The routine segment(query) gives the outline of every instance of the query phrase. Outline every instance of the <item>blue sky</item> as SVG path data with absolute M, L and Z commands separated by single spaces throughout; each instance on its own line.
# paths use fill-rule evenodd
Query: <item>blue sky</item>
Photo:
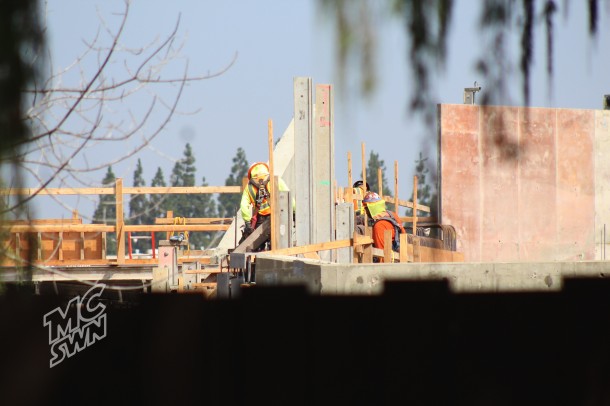
M 378 89 L 371 99 L 365 100 L 355 91 L 354 80 L 348 80 L 349 89 L 338 89 L 335 65 L 334 28 L 331 20 L 320 14 L 316 1 L 303 0 L 215 1 L 185 1 L 134 0 L 132 4 L 123 39 L 125 46 L 138 48 L 170 33 L 180 16 L 178 39 L 184 44 L 176 60 L 164 68 L 163 75 L 176 77 L 182 74 L 188 61 L 188 73 L 194 76 L 221 70 L 237 55 L 235 63 L 222 76 L 190 84 L 184 91 L 176 115 L 148 147 L 127 161 L 113 166 L 115 176 L 123 178 L 126 186 L 130 186 L 138 157 L 142 160 L 147 186 L 160 166 L 168 180 L 176 159 L 182 158 L 185 143 L 190 142 L 196 157 L 197 185 L 204 176 L 208 185 L 223 186 L 238 147 L 244 147 L 248 161 L 267 160 L 267 121 L 273 120 L 275 140 L 279 138 L 293 116 L 293 79 L 298 76 L 312 77 L 314 83 L 335 85 L 335 165 L 337 181 L 342 185 L 347 184 L 347 153 L 351 151 L 355 172 L 360 171 L 360 143 L 365 142 L 367 154 L 374 150 L 385 162 L 388 178 L 393 176 L 394 161 L 398 161 L 401 198 L 410 198 L 414 163 L 421 150 L 436 161 L 434 142 L 437 134 L 430 134 L 417 119 L 407 114 L 408 101 L 413 88 L 407 66 L 407 48 L 402 22 L 394 19 L 384 20 L 378 40 Z M 610 94 L 610 45 L 609 2 L 603 3 L 600 15 L 600 31 L 596 42 L 588 40 L 586 2 L 570 3 L 569 19 L 557 18 L 554 62 L 555 76 L 550 88 L 545 73 L 545 50 L 542 34 L 537 32 L 531 87 L 531 106 L 600 109 L 603 94 Z M 56 70 L 69 65 L 85 48 L 84 41 L 92 41 L 102 17 L 112 29 L 119 19 L 114 13 L 123 11 L 123 1 L 48 0 L 47 24 L 51 59 Z M 433 77 L 435 87 L 432 94 L 437 103 L 462 103 L 463 89 L 477 81 L 486 89 L 474 66 L 476 59 L 487 50 L 478 31 L 478 1 L 460 0 L 456 2 L 451 28 L 447 68 Z M 129 145 L 114 143 L 95 147 L 82 153 L 87 162 L 110 161 L 122 151 L 130 149 Z M 503 96 L 504 104 L 521 105 L 521 83 L 517 78 L 511 81 L 512 94 Z M 93 214 L 94 202 L 79 199 L 74 203 L 85 218 Z M 101 172 L 82 175 L 84 182 L 96 187 L 105 175 Z M 48 205 L 46 217 L 67 217 L 71 212 Z M 141 104 L 124 107 L 142 112 Z M 110 71 L 120 72 L 122 67 L 117 62 Z M 85 63 L 83 76 L 93 65 Z M 169 91 L 166 96 L 170 100 L 175 93 Z M 561 12 L 565 2 L 557 2 Z M 512 45 L 518 49 L 517 37 Z M 340 99 L 341 92 L 349 96 Z

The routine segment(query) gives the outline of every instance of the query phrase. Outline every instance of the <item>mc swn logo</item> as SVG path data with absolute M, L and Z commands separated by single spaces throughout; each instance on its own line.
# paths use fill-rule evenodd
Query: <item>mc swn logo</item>
M 45 314 L 43 320 L 43 325 L 48 327 L 49 341 L 51 357 L 50 362 L 50 368 L 53 367 L 105 337 L 107 330 L 107 316 L 104 312 L 107 307 L 95 299 L 100 297 L 105 287 L 105 284 L 97 284 L 92 287 L 81 297 L 77 296 L 71 299 L 64 310 L 60 306 Z

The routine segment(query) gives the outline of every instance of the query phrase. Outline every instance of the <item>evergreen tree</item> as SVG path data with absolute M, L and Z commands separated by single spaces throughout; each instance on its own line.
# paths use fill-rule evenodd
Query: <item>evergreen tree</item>
M 148 207 L 147 197 L 143 194 L 132 194 L 130 199 L 129 208 L 129 215 L 128 224 L 136 225 L 143 224 L 148 224 L 147 221 L 146 211 Z M 139 158 L 135 172 L 134 170 L 133 185 L 135 187 L 140 187 L 145 186 L 145 181 L 143 177 L 143 170 L 141 161 Z M 138 239 L 137 241 L 133 240 L 132 248 L 141 252 L 146 252 L 146 249 L 151 247 L 150 241 L 146 239 Z M 132 233 L 132 237 L 139 235 L 146 235 L 149 233 Z
M 235 156 L 232 161 L 233 163 L 230 176 L 225 180 L 225 186 L 241 186 L 243 177 L 246 177 L 249 167 L 245 152 L 241 147 L 239 147 Z M 220 194 L 218 201 L 218 217 L 231 217 L 235 216 L 239 208 L 241 198 L 241 194 Z
M 383 196 L 392 194 L 388 186 L 388 182 L 386 176 L 386 171 L 385 164 L 384 160 L 379 160 L 379 155 L 371 151 L 367 165 L 366 175 L 369 186 L 371 191 L 379 192 L 378 175 L 378 168 L 381 168 L 382 172 L 383 192 Z
M 115 196 L 111 194 L 100 195 L 100 200 L 93 216 L 93 224 L 116 224 L 116 205 Z M 116 255 L 117 251 L 117 246 L 116 233 L 107 233 L 107 253 L 111 255 Z M 109 187 L 114 185 L 116 178 L 110 165 L 102 182 L 105 187 Z
M 148 198 L 148 206 L 145 218 L 147 224 L 155 224 L 155 218 L 165 217 L 167 199 L 165 194 L 150 194 Z M 160 166 L 151 182 L 151 187 L 166 187 L 167 185 L 165 181 L 163 172 Z M 153 249 L 157 247 L 159 239 L 165 239 L 167 233 L 163 232 L 155 232 L 155 246 Z
M 166 210 L 173 210 L 174 217 L 195 218 L 217 217 L 214 197 L 209 194 L 189 195 L 191 194 L 172 194 L 167 201 Z M 196 172 L 195 161 L 191 146 L 187 142 L 184 152 L 184 157 L 175 164 L 170 179 L 172 187 L 191 187 L 195 186 L 195 176 Z M 202 247 L 207 247 L 212 238 L 211 232 L 191 232 L 189 235 L 189 241 L 191 248 L 198 249 Z M 208 186 L 204 176 L 202 186 Z
M 204 193 L 195 196 L 191 196 L 191 203 L 194 210 L 192 216 L 192 217 L 205 218 L 213 218 L 218 217 L 216 203 L 212 194 Z M 189 237 L 191 248 L 198 249 L 207 249 L 217 242 L 217 238 L 222 236 L 223 232 L 198 232 L 194 233 L 191 233 Z M 208 186 L 208 184 L 205 177 L 202 177 L 202 186 Z
M 170 179 L 171 187 L 191 187 L 195 186 L 195 177 L 196 169 L 194 165 L 195 161 L 191 146 L 187 142 L 184 152 L 184 157 L 175 163 Z M 172 194 L 167 199 L 167 210 L 172 210 L 175 217 L 185 217 L 189 218 L 196 217 L 195 212 L 197 210 L 195 200 L 192 195 L 184 194 Z

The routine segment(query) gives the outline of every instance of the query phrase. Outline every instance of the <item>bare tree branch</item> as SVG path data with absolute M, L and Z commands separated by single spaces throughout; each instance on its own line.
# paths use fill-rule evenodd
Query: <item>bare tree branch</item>
M 217 71 L 196 75 L 188 74 L 188 60 L 184 61 L 183 73 L 175 75 L 165 73 L 181 60 L 182 43 L 177 40 L 181 21 L 179 15 L 170 32 L 161 39 L 157 38 L 140 48 L 129 48 L 123 45 L 123 36 L 129 20 L 130 0 L 125 0 L 122 12 L 115 14 L 120 17 L 114 25 L 105 20 L 98 10 L 100 25 L 93 38 L 83 40 L 84 50 L 66 67 L 55 70 L 51 57 L 49 65 L 50 72 L 45 80 L 24 91 L 31 103 L 24 120 L 33 130 L 31 135 L 25 139 L 15 139 L 10 146 L 11 154 L 0 157 L 0 166 L 16 162 L 18 168 L 39 184 L 38 192 L 52 183 L 82 183 L 84 187 L 90 185 L 81 174 L 95 172 L 126 160 L 148 146 L 165 128 L 175 114 L 193 114 L 193 112 L 179 112 L 178 107 L 186 84 L 218 77 L 228 71 L 236 61 L 237 55 Z M 96 151 L 111 141 L 121 142 L 120 152 L 109 162 L 90 162 L 86 151 Z M 30 200 L 31 196 L 23 201 L 3 207 L 0 213 L 10 212 Z M 93 63 L 95 69 L 88 68 Z M 171 96 L 167 96 L 168 86 Z

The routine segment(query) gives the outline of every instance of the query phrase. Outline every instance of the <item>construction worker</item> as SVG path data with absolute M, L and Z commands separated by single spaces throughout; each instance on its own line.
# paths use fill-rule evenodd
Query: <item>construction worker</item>
M 353 195 L 357 195 L 361 198 L 354 198 L 353 200 L 355 216 L 355 225 L 365 225 L 365 213 L 362 201 L 365 195 L 370 189 L 368 182 L 364 183 L 361 179 L 353 183 Z
M 391 230 L 392 234 L 392 250 L 399 252 L 400 242 L 399 234 L 406 232 L 397 214 L 386 209 L 385 201 L 376 193 L 368 191 L 363 200 L 363 204 L 367 214 L 373 220 L 373 228 L 372 232 L 373 244 L 375 248 L 383 249 L 385 245 L 384 242 L 384 234 L 385 230 Z M 374 262 L 383 262 L 383 258 L 377 258 Z
M 271 212 L 269 187 L 270 175 L 268 165 L 263 162 L 256 162 L 249 167 L 248 174 L 248 183 L 242 194 L 240 206 L 241 213 L 245 224 L 241 239 L 239 243 L 243 242 L 255 229 L 259 227 L 267 221 L 269 221 Z M 288 191 L 289 189 L 283 180 L 279 177 L 278 182 L 279 191 Z M 270 242 L 266 241 L 263 245 L 263 247 Z

